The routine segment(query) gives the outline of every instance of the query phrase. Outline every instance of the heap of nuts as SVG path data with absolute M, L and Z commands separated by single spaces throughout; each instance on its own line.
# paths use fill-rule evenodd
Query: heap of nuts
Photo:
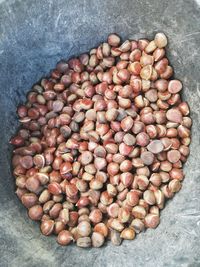
M 28 94 L 26 103 L 18 107 L 18 114 L 21 127 L 17 134 L 9 141 L 14 146 L 12 164 L 17 187 L 16 194 L 27 209 L 29 217 L 33 220 L 41 222 L 40 226 L 42 234 L 48 236 L 52 234 L 57 235 L 57 242 L 61 245 L 67 245 L 73 241 L 80 247 L 101 247 L 108 238 L 115 245 L 120 245 L 123 239 L 133 240 L 136 234 L 147 228 L 156 228 L 160 221 L 159 216 L 160 212 L 164 207 L 166 200 L 171 198 L 180 190 L 182 181 L 184 177 L 183 165 L 189 154 L 191 120 L 189 116 L 189 108 L 187 103 L 182 101 L 180 95 L 182 84 L 179 80 L 173 79 L 173 70 L 165 54 L 167 39 L 163 33 L 157 33 L 151 42 L 146 39 L 121 41 L 120 37 L 115 34 L 110 34 L 106 42 L 93 49 L 87 54 L 83 54 L 76 58 L 59 62 L 48 78 L 43 78 Z

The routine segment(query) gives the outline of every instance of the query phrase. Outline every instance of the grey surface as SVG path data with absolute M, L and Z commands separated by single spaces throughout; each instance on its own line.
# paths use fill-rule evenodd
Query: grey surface
M 0 267 L 13 266 L 79 266 L 83 267 L 98 266 L 113 267 L 128 266 L 167 266 L 181 267 L 192 266 L 200 266 L 200 139 L 199 135 L 200 123 L 200 56 L 200 10 L 197 3 L 191 0 L 180 1 L 176 0 L 162 1 L 155 0 L 151 1 L 112 0 L 108 1 L 84 1 L 51 0 L 40 1 L 32 0 L 26 1 L 12 0 L 4 1 L 0 0 L 0 123 L 1 127 L 0 134 Z M 25 211 L 14 193 L 14 181 L 10 169 L 10 148 L 8 141 L 17 128 L 15 111 L 17 104 L 24 101 L 26 92 L 30 89 L 32 84 L 49 71 L 60 58 L 67 58 L 71 55 L 86 51 L 106 39 L 107 34 L 114 31 L 118 33 L 124 38 L 152 37 L 155 32 L 163 31 L 167 34 L 170 44 L 168 48 L 170 60 L 176 71 L 176 77 L 182 80 L 184 84 L 184 97 L 190 104 L 194 123 L 193 128 L 193 141 L 191 147 L 191 154 L 185 168 L 186 177 L 184 181 L 182 190 L 169 202 L 161 214 L 161 222 L 157 230 L 149 230 L 139 236 L 132 242 L 125 242 L 119 247 L 115 247 L 109 244 L 100 249 L 92 249 L 88 250 L 80 249 L 75 246 L 61 247 L 57 245 L 54 238 L 46 238 L 41 235 L 37 224 L 28 219 Z

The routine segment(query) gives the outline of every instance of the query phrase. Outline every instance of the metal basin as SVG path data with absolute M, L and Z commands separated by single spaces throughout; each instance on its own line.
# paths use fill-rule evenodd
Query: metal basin
M 200 8 L 197 2 L 172 0 L 166 1 L 155 0 L 147 1 L 115 0 L 105 1 L 85 0 L 81 1 L 47 0 L 42 1 L 32 0 L 0 0 L 0 88 L 1 92 L 0 103 L 0 228 L 0 266 L 4 267 L 9 266 L 38 266 L 96 266 L 112 267 L 125 266 L 166 266 L 200 266 L 200 168 L 200 136 L 199 132 L 200 126 L 200 56 Z M 14 179 L 11 172 L 11 148 L 8 142 L 17 129 L 16 105 L 25 100 L 25 94 L 35 82 L 51 70 L 60 58 L 68 58 L 86 51 L 102 42 L 110 32 L 116 32 L 124 38 L 131 38 L 152 37 L 158 31 L 164 31 L 169 38 L 168 55 L 172 65 L 175 69 L 175 76 L 183 81 L 184 87 L 183 98 L 189 102 L 193 120 L 191 154 L 187 163 L 184 168 L 186 176 L 182 189 L 174 198 L 167 203 L 166 207 L 161 213 L 161 222 L 157 230 L 148 230 L 140 235 L 132 242 L 125 241 L 120 247 L 115 247 L 109 242 L 100 249 L 81 249 L 75 246 L 61 247 L 56 243 L 54 237 L 47 238 L 41 235 L 38 224 L 28 219 L 25 208 L 21 204 L 15 194 Z

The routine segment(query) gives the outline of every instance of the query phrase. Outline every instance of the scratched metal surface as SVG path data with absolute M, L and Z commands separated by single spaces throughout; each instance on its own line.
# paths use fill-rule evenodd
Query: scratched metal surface
M 161 1 L 156 0 L 146 1 L 116 0 L 104 1 L 86 0 L 82 1 L 50 0 L 39 1 L 35 0 L 0 0 L 0 123 L 1 127 L 0 134 L 0 261 L 0 267 L 45 266 L 88 266 L 106 267 L 137 266 L 194 267 L 200 266 L 200 152 L 200 137 L 199 133 L 200 125 L 200 15 L 199 1 L 181 1 L 177 0 Z M 183 97 L 190 103 L 193 122 L 193 139 L 191 147 L 191 154 L 185 168 L 186 177 L 184 181 L 182 190 L 172 200 L 168 202 L 161 214 L 161 222 L 157 230 L 149 230 L 139 236 L 132 242 L 125 242 L 119 247 L 114 247 L 109 243 L 101 249 L 80 249 L 75 246 L 61 247 L 57 245 L 54 238 L 46 238 L 40 234 L 38 224 L 29 220 L 24 209 L 14 194 L 14 183 L 10 168 L 11 149 L 8 144 L 8 140 L 16 130 L 17 125 L 15 111 L 17 104 L 24 101 L 26 92 L 30 89 L 32 84 L 49 71 L 60 58 L 67 58 L 71 55 L 86 51 L 104 40 L 109 32 L 117 32 L 124 38 L 152 37 L 156 31 L 164 31 L 169 39 L 168 54 L 172 64 L 175 68 L 175 76 L 183 81 L 184 87 Z

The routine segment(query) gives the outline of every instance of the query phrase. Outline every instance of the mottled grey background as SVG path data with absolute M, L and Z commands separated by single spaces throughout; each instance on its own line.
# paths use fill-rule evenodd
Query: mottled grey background
M 197 1 L 188 0 L 148 1 L 114 0 L 106 1 L 84 0 L 80 1 L 58 0 L 0 0 L 0 123 L 1 127 L 0 132 L 0 267 L 39 266 L 47 267 L 56 266 L 107 267 L 136 266 L 195 267 L 200 266 L 200 146 L 200 56 L 200 9 Z M 176 71 L 175 76 L 184 82 L 184 97 L 190 104 L 194 123 L 193 128 L 193 139 L 190 158 L 185 167 L 186 177 L 184 181 L 182 190 L 167 204 L 161 215 L 161 223 L 156 230 L 149 230 L 139 236 L 132 242 L 125 242 L 119 247 L 114 247 L 110 243 L 102 248 L 85 250 L 75 246 L 61 247 L 57 245 L 54 238 L 46 238 L 41 235 L 37 224 L 28 219 L 26 212 L 14 194 L 14 183 L 10 168 L 11 149 L 7 142 L 15 131 L 17 126 L 15 111 L 17 104 L 24 101 L 26 92 L 30 89 L 32 84 L 48 72 L 60 58 L 67 58 L 74 54 L 78 54 L 86 51 L 102 42 L 110 32 L 116 32 L 125 38 L 153 37 L 154 33 L 159 31 L 164 31 L 169 39 L 168 55 Z

